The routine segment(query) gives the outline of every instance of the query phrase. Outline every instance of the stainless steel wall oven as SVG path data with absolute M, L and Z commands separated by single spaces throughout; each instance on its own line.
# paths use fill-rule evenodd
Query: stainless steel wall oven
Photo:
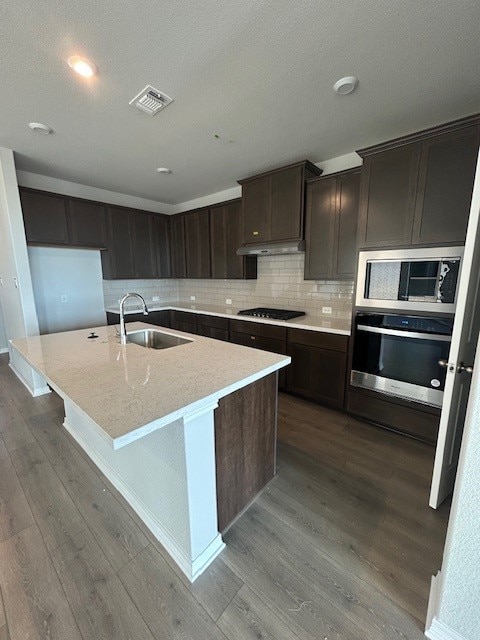
M 350 383 L 354 386 L 436 407 L 441 408 L 454 318 L 446 317 L 422 317 L 416 316 L 373 313 L 357 313 L 355 319 L 353 357 Z

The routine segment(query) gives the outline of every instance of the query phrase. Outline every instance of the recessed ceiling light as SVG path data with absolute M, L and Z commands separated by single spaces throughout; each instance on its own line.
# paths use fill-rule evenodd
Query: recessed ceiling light
M 353 76 L 349 76 L 340 79 L 334 84 L 333 88 L 335 92 L 341 95 L 346 95 L 351 93 L 355 90 L 358 85 L 358 78 Z
M 90 78 L 96 75 L 98 71 L 96 66 L 92 62 L 85 58 L 80 56 L 75 55 L 68 58 L 67 62 L 70 67 L 77 73 L 82 76 L 86 78 Z
M 171 169 L 166 167 L 159 167 L 158 169 L 157 167 L 157 172 L 161 174 L 168 174 L 172 173 Z
M 46 135 L 53 133 L 53 129 L 50 127 L 41 123 L 35 122 L 30 122 L 28 126 L 34 131 L 41 134 Z

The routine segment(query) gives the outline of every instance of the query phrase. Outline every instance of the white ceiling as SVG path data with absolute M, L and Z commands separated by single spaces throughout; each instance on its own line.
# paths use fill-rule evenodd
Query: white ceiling
M 480 2 L 474 0 L 167 0 L 19 0 L 4 3 L 0 11 L 0 145 L 15 149 L 18 169 L 173 204 L 235 186 L 237 179 L 305 157 L 317 162 L 415 130 L 480 111 Z M 152 119 L 129 108 L 129 100 L 149 82 L 175 99 L 174 103 Z M 66 58 L 74 53 L 88 56 L 100 69 L 94 82 L 83 81 L 66 66 Z M 352 96 L 336 96 L 331 85 L 343 75 L 357 75 L 361 83 Z M 48 137 L 31 132 L 26 123 L 37 120 L 53 127 L 55 134 Z M 156 174 L 158 165 L 172 168 L 170 177 Z

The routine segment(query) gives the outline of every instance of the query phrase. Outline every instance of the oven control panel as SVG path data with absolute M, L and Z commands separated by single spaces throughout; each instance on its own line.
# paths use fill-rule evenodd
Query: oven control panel
M 381 314 L 357 314 L 357 324 L 361 324 L 367 326 L 402 330 L 444 335 L 451 335 L 453 327 L 453 318 L 441 318 L 437 317 L 433 318 L 427 317 L 399 315 Z

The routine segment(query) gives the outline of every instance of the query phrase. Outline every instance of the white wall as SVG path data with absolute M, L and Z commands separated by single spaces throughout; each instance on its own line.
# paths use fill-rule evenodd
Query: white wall
M 32 286 L 22 212 L 19 195 L 13 151 L 0 147 L 0 236 L 1 240 L 0 263 L 0 299 L 7 340 L 34 335 L 38 335 L 39 331 Z M 38 393 L 45 389 L 44 381 L 29 367 L 11 360 L 11 365 L 17 368 L 17 372 L 33 393 Z
M 434 612 L 435 616 L 432 627 L 426 634 L 431 638 L 454 638 L 458 640 L 478 640 L 480 636 L 480 403 L 480 339 L 477 348 L 477 361 L 474 371 L 460 459 L 441 573 L 437 579 L 440 583 Z
M 8 351 L 7 342 L 3 317 L 3 314 L 1 308 L 1 304 L 0 307 L 0 353 L 4 353 Z
M 40 333 L 52 333 L 105 325 L 106 321 L 104 305 L 100 251 L 70 248 L 36 247 L 29 247 L 28 252 Z

